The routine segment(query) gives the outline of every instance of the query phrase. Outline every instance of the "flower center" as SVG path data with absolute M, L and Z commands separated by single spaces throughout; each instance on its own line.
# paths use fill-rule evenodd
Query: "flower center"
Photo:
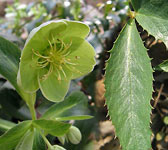
M 57 77 L 59 81 L 60 79 L 61 81 L 61 75 L 62 73 L 64 77 L 67 78 L 67 76 L 63 68 L 64 67 L 65 67 L 71 70 L 73 70 L 76 68 L 69 66 L 72 65 L 76 65 L 76 64 L 71 62 L 71 59 L 65 57 L 70 54 L 70 51 L 67 49 L 69 49 L 72 43 L 71 41 L 69 44 L 65 44 L 62 40 L 58 39 L 56 41 L 53 37 L 53 43 L 49 40 L 48 39 L 49 45 L 49 46 L 43 53 L 38 51 L 36 51 L 33 49 L 32 48 L 33 53 L 36 57 L 37 58 L 36 65 L 39 68 L 43 68 L 47 69 L 47 73 L 42 76 L 43 81 L 44 80 L 47 79 L 50 74 L 54 71 L 56 71 L 58 75 Z M 32 59 L 34 59 L 33 57 Z

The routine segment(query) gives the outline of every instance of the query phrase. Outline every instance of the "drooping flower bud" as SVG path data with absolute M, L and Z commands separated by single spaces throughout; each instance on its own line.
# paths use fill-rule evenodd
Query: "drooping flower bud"
M 67 136 L 69 140 L 72 144 L 77 144 L 81 141 L 82 137 L 80 130 L 76 127 L 75 126 L 71 126 L 68 133 L 67 132 Z

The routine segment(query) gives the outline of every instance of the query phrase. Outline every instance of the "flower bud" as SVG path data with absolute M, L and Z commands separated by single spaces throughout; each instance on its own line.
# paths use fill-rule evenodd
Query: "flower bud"
M 82 136 L 80 131 L 77 127 L 73 126 L 71 126 L 68 133 L 67 132 L 67 136 L 69 140 L 72 144 L 78 144 L 81 140 Z

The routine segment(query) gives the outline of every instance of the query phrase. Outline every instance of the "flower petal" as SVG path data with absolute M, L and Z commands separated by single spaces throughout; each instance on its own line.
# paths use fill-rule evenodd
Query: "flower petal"
M 72 38 L 68 38 L 65 40 L 68 44 L 68 41 L 72 41 L 72 44 L 68 51 L 72 51 L 71 52 L 67 57 L 70 61 L 72 63 L 77 64 L 73 66 L 72 65 L 68 65 L 72 68 L 71 71 L 73 72 L 73 76 L 72 79 L 74 79 L 87 74 L 88 73 L 92 71 L 94 66 L 96 62 L 95 61 L 95 52 L 93 47 L 85 40 L 81 38 L 74 37 Z
M 68 91 L 70 83 L 70 80 L 58 80 L 57 75 L 55 72 L 51 73 L 47 78 L 48 79 L 42 79 L 42 77 L 44 74 L 44 70 L 43 70 L 39 72 L 38 80 L 39 84 L 39 86 L 44 96 L 45 97 L 49 100 L 55 102 L 62 101 L 66 95 L 66 94 Z
M 22 53 L 20 65 L 20 78 L 21 84 L 24 89 L 29 92 L 33 92 L 37 90 L 38 88 L 37 74 L 38 70 L 37 71 L 38 67 L 34 64 L 36 63 L 34 59 L 33 60 L 34 55 L 32 49 L 33 49 L 36 51 L 41 51 L 43 50 L 49 45 L 48 40 L 52 38 L 52 34 L 54 36 L 61 36 L 61 33 L 66 29 L 67 25 L 64 21 L 50 21 L 48 22 L 43 24 L 31 31 L 31 32 L 27 40 L 24 48 Z
M 64 21 L 67 23 L 67 28 L 64 35 L 64 38 L 68 36 L 75 37 L 86 38 L 84 37 L 88 36 L 89 32 L 90 32 L 90 28 L 85 24 L 81 22 L 77 21 L 73 21 L 63 20 Z

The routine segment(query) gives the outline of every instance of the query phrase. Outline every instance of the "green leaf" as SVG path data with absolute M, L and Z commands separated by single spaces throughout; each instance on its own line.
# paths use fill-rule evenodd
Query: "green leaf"
M 165 60 L 164 62 L 155 67 L 155 70 L 161 71 L 162 70 L 166 72 L 168 72 L 168 60 Z
M 0 74 L 1 74 L 14 86 L 16 90 L 20 95 L 27 103 L 29 106 L 34 105 L 36 95 L 35 93 L 29 94 L 25 92 L 18 86 L 17 81 L 17 76 L 19 65 L 20 58 L 21 52 L 19 48 L 15 45 L 9 41 L 1 37 L 0 38 L 0 70 Z
M 1 136 L 0 137 L 0 150 L 13 150 L 13 147 L 14 149 L 20 140 L 30 127 L 31 125 L 31 121 L 25 121 L 21 123 L 20 123 L 9 130 L 4 134 Z
M 19 142 L 15 149 L 16 150 L 32 150 L 33 145 L 34 133 L 34 132 L 29 130 L 28 132 L 27 130 L 27 132 L 22 138 Z
M 17 124 L 15 124 L 12 122 L 2 119 L 0 119 L 0 131 L 6 131 L 10 129 L 16 125 Z
M 1 74 L 8 80 L 9 80 L 12 85 L 17 89 L 18 89 L 17 80 L 16 80 L 18 69 L 20 56 L 21 54 L 21 52 L 17 46 L 5 39 L 1 37 L 0 38 L 0 61 L 1 59 L 0 64 L 0 74 Z
M 61 122 L 53 120 L 49 120 L 42 119 L 38 120 L 34 120 L 33 123 L 34 126 L 39 129 L 43 129 L 45 132 L 54 136 L 61 136 L 68 132 L 69 129 L 71 125 L 66 123 Z
M 93 116 L 86 115 L 83 115 L 79 116 L 72 116 L 64 117 L 60 117 L 56 118 L 56 120 L 61 121 L 74 120 L 84 120 L 93 118 Z
M 168 48 L 168 25 L 167 27 L 168 21 L 168 1 L 166 0 L 131 0 L 134 8 L 136 12 L 136 18 L 138 22 L 148 33 L 152 35 L 157 39 L 159 39 L 163 41 Z
M 4 83 L 4 85 L 0 88 L 0 105 L 2 106 L 2 110 L 6 112 L 5 113 L 11 116 L 12 117 L 16 118 L 20 120 L 24 120 L 31 119 L 31 118 L 30 114 L 27 113 L 25 114 L 20 111 L 20 104 L 21 100 L 19 95 L 17 94 L 15 90 L 7 88 Z
M 137 30 L 134 20 L 130 20 L 121 32 L 111 51 L 111 55 L 108 61 L 106 71 L 105 79 L 105 83 L 106 93 L 105 92 L 106 101 L 107 107 L 108 105 L 109 114 L 116 129 L 116 134 L 119 138 L 123 150 L 148 150 L 151 148 L 150 141 L 151 132 L 150 129 L 150 112 L 151 110 L 150 101 L 152 97 L 152 81 L 153 79 L 152 74 L 152 70 L 149 57 L 148 57 L 146 48 L 145 48 Z
M 35 131 L 34 135 L 35 133 L 34 137 L 33 148 L 33 150 L 46 150 L 46 148 L 45 143 L 38 130 L 35 130 Z
M 74 92 L 63 101 L 59 103 L 57 103 L 53 105 L 45 112 L 41 118 L 46 118 L 46 119 L 50 118 L 54 118 L 58 117 L 63 113 L 68 110 L 74 107 L 78 104 L 85 99 L 86 99 L 86 97 L 82 92 L 78 91 Z

